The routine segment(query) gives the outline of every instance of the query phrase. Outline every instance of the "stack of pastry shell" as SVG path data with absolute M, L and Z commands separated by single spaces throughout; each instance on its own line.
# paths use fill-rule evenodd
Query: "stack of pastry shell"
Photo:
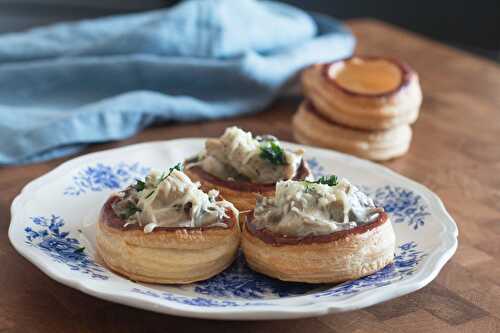
M 331 63 L 314 65 L 304 70 L 301 78 L 302 88 L 306 98 L 301 104 L 293 120 L 294 137 L 301 143 L 334 149 L 372 160 L 383 161 L 403 155 L 408 151 L 412 137 L 412 131 L 410 125 L 416 121 L 422 100 L 422 95 L 417 74 L 409 66 L 394 59 L 375 57 L 353 57 Z

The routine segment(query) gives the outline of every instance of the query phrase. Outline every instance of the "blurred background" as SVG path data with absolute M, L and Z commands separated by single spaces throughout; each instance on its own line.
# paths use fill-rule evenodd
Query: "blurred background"
M 306 0 L 286 0 L 284 1 L 307 10 L 326 13 L 338 18 L 343 19 L 362 17 L 372 17 L 392 23 L 456 47 L 464 49 L 500 62 L 500 0 L 429 0 L 411 1 L 389 0 Z M 135 12 L 170 6 L 180 1 L 164 0 L 21 0 L 0 0 L 0 33 L 18 31 L 33 27 L 61 21 L 69 21 L 102 16 Z

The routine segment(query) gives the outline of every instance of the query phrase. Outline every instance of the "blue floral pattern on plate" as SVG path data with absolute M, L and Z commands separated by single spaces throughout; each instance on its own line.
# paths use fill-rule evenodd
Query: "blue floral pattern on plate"
M 39 216 L 31 218 L 32 223 L 37 226 L 36 230 L 29 226 L 25 228 L 26 243 L 41 250 L 49 256 L 55 261 L 59 263 L 64 264 L 72 270 L 77 271 L 90 276 L 91 278 L 104 280 L 108 279 L 107 270 L 93 261 L 85 252 L 85 248 L 81 246 L 77 239 L 69 237 L 69 232 L 60 230 L 64 225 L 64 221 L 60 216 L 52 215 L 48 217 Z
M 336 297 L 354 294 L 364 290 L 385 286 L 404 279 L 414 274 L 420 262 L 427 254 L 419 249 L 416 242 L 410 241 L 398 247 L 394 263 L 374 274 L 360 279 L 332 286 L 282 282 L 252 271 L 247 265 L 241 253 L 231 267 L 211 279 L 185 286 L 170 286 L 170 291 L 158 291 L 135 286 L 131 291 L 139 294 L 192 306 L 209 307 L 230 307 L 250 305 L 271 305 L 267 301 L 271 299 L 306 295 L 312 295 L 316 298 L 325 297 Z M 76 238 L 71 238 L 68 231 L 61 231 L 65 221 L 59 216 L 53 215 L 49 217 L 37 216 L 31 218 L 32 225 L 25 228 L 26 243 L 41 250 L 57 262 L 66 265 L 72 270 L 77 271 L 94 279 L 109 279 L 106 269 L 93 261 L 85 252 Z M 130 164 L 120 163 L 112 167 L 101 163 L 81 169 L 72 179 L 73 184 L 67 187 L 64 195 L 75 196 L 89 192 L 97 192 L 109 189 L 117 190 L 123 188 L 136 178 L 144 176 L 150 170 L 138 163 Z M 405 188 L 388 185 L 378 188 L 360 187 L 373 197 L 376 203 L 390 213 L 394 223 L 407 223 L 414 231 L 425 225 L 425 217 L 430 215 L 428 207 L 419 195 Z M 315 159 L 309 159 L 308 164 L 315 178 L 325 174 L 324 169 Z
M 145 290 L 140 288 L 132 288 L 131 292 L 139 294 L 146 296 L 169 301 L 173 301 L 177 303 L 194 306 L 201 307 L 231 307 L 263 305 L 272 305 L 271 303 L 261 302 L 239 302 L 231 300 L 218 299 L 214 298 L 201 297 L 195 296 L 197 297 L 184 296 L 176 294 L 169 292 L 161 292 L 149 290 Z
M 413 240 L 399 246 L 394 259 L 394 263 L 387 266 L 383 269 L 375 273 L 357 280 L 349 281 L 322 292 L 316 293 L 314 297 L 335 296 L 340 296 L 354 294 L 362 290 L 385 286 L 404 279 L 414 274 L 420 261 L 427 255 L 422 251 L 419 250 L 417 245 Z
M 423 251 L 418 250 L 417 244 L 412 241 L 399 246 L 394 262 L 378 272 L 363 278 L 328 287 L 324 285 L 289 283 L 266 277 L 249 269 L 242 256 L 226 271 L 206 281 L 193 284 L 193 290 L 198 295 L 194 297 L 184 296 L 171 292 L 160 292 L 133 287 L 132 292 L 152 297 L 194 306 L 207 307 L 227 307 L 255 305 L 272 305 L 272 303 L 259 301 L 268 299 L 307 295 L 312 295 L 316 298 L 325 297 L 335 297 L 355 294 L 364 290 L 385 286 L 404 279 L 414 274 L 419 263 L 426 255 Z M 197 296 L 200 294 L 209 296 L 212 298 Z M 258 302 L 247 302 L 250 300 L 259 300 Z M 221 297 L 231 297 L 229 300 Z M 179 287 L 180 290 L 186 287 Z M 238 272 L 242 272 L 241 276 Z
M 66 187 L 64 191 L 64 195 L 74 196 L 78 196 L 84 193 L 93 192 L 100 192 L 106 189 L 117 190 L 122 189 L 136 178 L 142 178 L 149 172 L 150 168 L 142 166 L 138 163 L 128 164 L 123 162 L 115 165 L 107 165 L 100 163 L 85 168 L 78 172 L 72 179 L 73 184 Z
M 259 299 L 273 297 L 286 297 L 302 295 L 319 288 L 318 286 L 307 284 L 287 282 L 280 281 L 255 272 L 247 266 L 244 256 L 240 253 L 236 261 L 227 269 L 223 272 L 208 280 L 196 283 L 194 290 L 196 293 L 218 297 L 236 297 L 246 299 Z
M 377 205 L 384 207 L 385 211 L 391 215 L 391 221 L 394 223 L 406 223 L 415 230 L 425 225 L 425 218 L 430 215 L 429 209 L 426 203 L 424 203 L 423 198 L 419 195 L 410 190 L 397 186 L 386 185 L 386 186 L 378 188 L 374 191 L 369 191 L 369 192 Z
M 265 302 L 241 302 L 241 300 L 263 300 L 312 294 L 316 297 L 349 295 L 368 289 L 388 285 L 412 275 L 416 270 L 419 262 L 427 255 L 418 249 L 417 244 L 412 241 L 399 246 L 394 263 L 374 274 L 360 279 L 344 283 L 325 290 L 325 285 L 304 284 L 284 282 L 264 276 L 251 270 L 246 264 L 244 258 L 241 254 L 231 267 L 211 279 L 186 286 L 172 287 L 182 292 L 187 290 L 193 292 L 197 296 L 186 296 L 173 292 L 159 292 L 135 287 L 130 291 L 140 294 L 193 306 L 218 307 L 253 305 L 270 305 Z M 25 227 L 26 243 L 41 250 L 52 258 L 56 262 L 67 265 L 70 269 L 88 275 L 94 279 L 108 280 L 107 270 L 89 258 L 77 239 L 69 237 L 69 233 L 60 229 L 65 225 L 63 219 L 55 214 L 48 217 L 39 216 L 31 218 L 32 223 L 43 228 L 35 230 L 31 227 Z

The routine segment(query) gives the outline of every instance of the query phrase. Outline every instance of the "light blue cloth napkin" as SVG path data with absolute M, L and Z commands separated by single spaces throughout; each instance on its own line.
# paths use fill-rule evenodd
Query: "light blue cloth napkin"
M 127 138 L 146 126 L 159 121 L 189 121 L 233 116 L 262 110 L 290 84 L 298 70 L 312 63 L 333 60 L 351 55 L 355 42 L 351 33 L 335 20 L 319 15 L 311 16 L 300 10 L 280 3 L 249 0 L 193 0 L 183 2 L 172 8 L 136 14 L 117 16 L 74 23 L 66 23 L 0 36 L 0 164 L 19 164 L 45 160 L 73 153 L 89 143 Z

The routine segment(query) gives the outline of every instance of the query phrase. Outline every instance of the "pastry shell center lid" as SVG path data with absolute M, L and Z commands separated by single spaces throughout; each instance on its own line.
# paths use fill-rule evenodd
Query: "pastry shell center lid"
M 327 68 L 327 77 L 344 90 L 350 93 L 365 95 L 378 95 L 390 93 L 398 89 L 403 83 L 405 75 L 404 70 L 401 66 L 392 60 L 382 58 L 354 57 L 352 58 L 332 63 Z

